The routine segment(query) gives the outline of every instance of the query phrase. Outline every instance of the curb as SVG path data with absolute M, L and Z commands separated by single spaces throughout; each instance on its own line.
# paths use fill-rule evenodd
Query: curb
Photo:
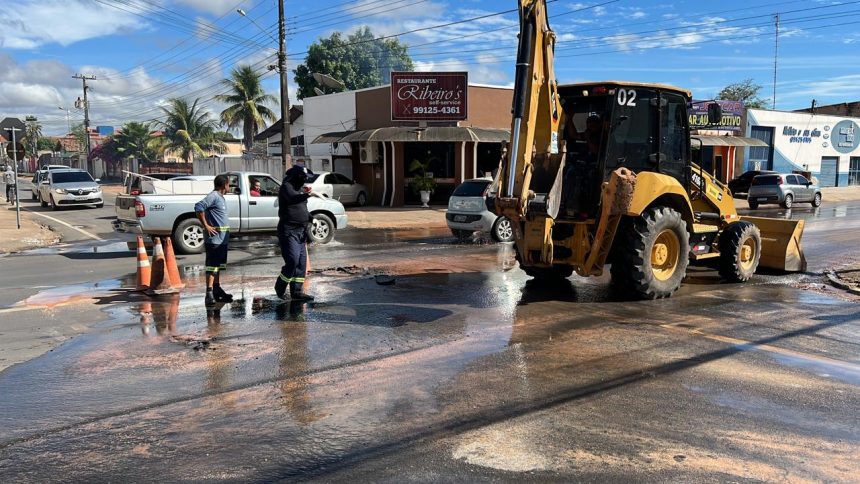
M 856 295 L 860 295 L 860 287 L 853 285 L 845 283 L 835 272 L 831 270 L 826 272 L 826 275 L 831 284 L 836 287 L 847 291 L 852 294 Z

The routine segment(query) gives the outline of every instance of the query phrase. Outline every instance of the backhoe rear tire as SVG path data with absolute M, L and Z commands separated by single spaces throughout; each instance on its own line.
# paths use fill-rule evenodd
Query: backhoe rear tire
M 720 252 L 719 265 L 719 272 L 722 278 L 731 282 L 745 282 L 753 276 L 759 264 L 761 253 L 761 239 L 760 230 L 753 224 L 742 220 L 729 225 L 720 235 L 718 246 Z
M 636 299 L 656 299 L 668 297 L 678 289 L 686 274 L 690 251 L 687 226 L 680 213 L 669 207 L 654 207 L 647 210 L 641 215 L 622 225 L 618 234 L 613 254 L 613 262 L 610 269 L 613 283 L 620 289 L 622 293 Z

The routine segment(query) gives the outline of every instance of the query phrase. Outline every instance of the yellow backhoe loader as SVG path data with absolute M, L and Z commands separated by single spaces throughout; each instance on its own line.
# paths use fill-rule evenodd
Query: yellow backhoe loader
M 609 263 L 613 283 L 632 298 L 650 299 L 668 297 L 681 285 L 689 264 L 716 264 L 723 279 L 739 282 L 748 280 L 760 266 L 783 271 L 805 271 L 805 262 L 800 243 L 804 221 L 738 216 L 730 189 L 693 162 L 688 113 L 692 100 L 689 91 L 664 85 L 611 81 L 558 86 L 553 71 L 555 35 L 549 26 L 545 0 L 519 0 L 520 30 L 514 93 L 511 141 L 505 148 L 498 178 L 499 189 L 494 211 L 513 221 L 518 262 L 529 275 L 541 279 L 569 277 L 574 271 L 581 276 L 600 275 Z M 709 119 L 721 119 L 719 104 L 712 102 L 708 105 Z

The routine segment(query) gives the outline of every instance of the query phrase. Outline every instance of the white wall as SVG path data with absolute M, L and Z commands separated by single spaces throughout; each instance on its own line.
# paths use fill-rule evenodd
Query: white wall
M 304 107 L 304 133 L 306 145 L 306 153 L 311 160 L 309 168 L 314 171 L 332 171 L 332 154 L 347 156 L 351 154 L 349 145 L 339 145 L 333 154 L 332 144 L 310 144 L 314 139 L 323 133 L 353 130 L 356 125 L 356 109 L 355 92 L 351 91 L 307 98 L 303 99 Z M 351 177 L 353 175 L 340 170 L 347 176 Z M 329 162 L 326 167 L 323 163 L 324 159 Z
M 847 185 L 849 166 L 851 157 L 860 157 L 860 119 L 818 114 L 748 109 L 747 136 L 749 136 L 753 126 L 774 127 L 773 160 L 773 170 L 783 172 L 789 172 L 795 170 L 809 170 L 815 175 L 820 174 L 822 157 L 838 157 L 839 186 Z
M 281 144 L 272 145 L 276 142 L 280 144 L 281 138 L 281 133 L 276 133 L 268 139 L 267 155 L 270 157 L 279 157 L 281 154 Z M 304 121 L 304 116 L 299 116 L 290 126 L 291 137 L 294 138 L 302 134 L 305 128 Z

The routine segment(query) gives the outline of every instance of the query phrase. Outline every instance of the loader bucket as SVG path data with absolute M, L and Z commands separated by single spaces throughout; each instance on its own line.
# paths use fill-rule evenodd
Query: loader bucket
M 766 268 L 790 272 L 802 272 L 806 270 L 806 260 L 802 250 L 801 239 L 804 227 L 804 221 L 758 217 L 741 216 L 741 219 L 752 223 L 759 228 L 761 235 L 761 256 L 759 265 Z

